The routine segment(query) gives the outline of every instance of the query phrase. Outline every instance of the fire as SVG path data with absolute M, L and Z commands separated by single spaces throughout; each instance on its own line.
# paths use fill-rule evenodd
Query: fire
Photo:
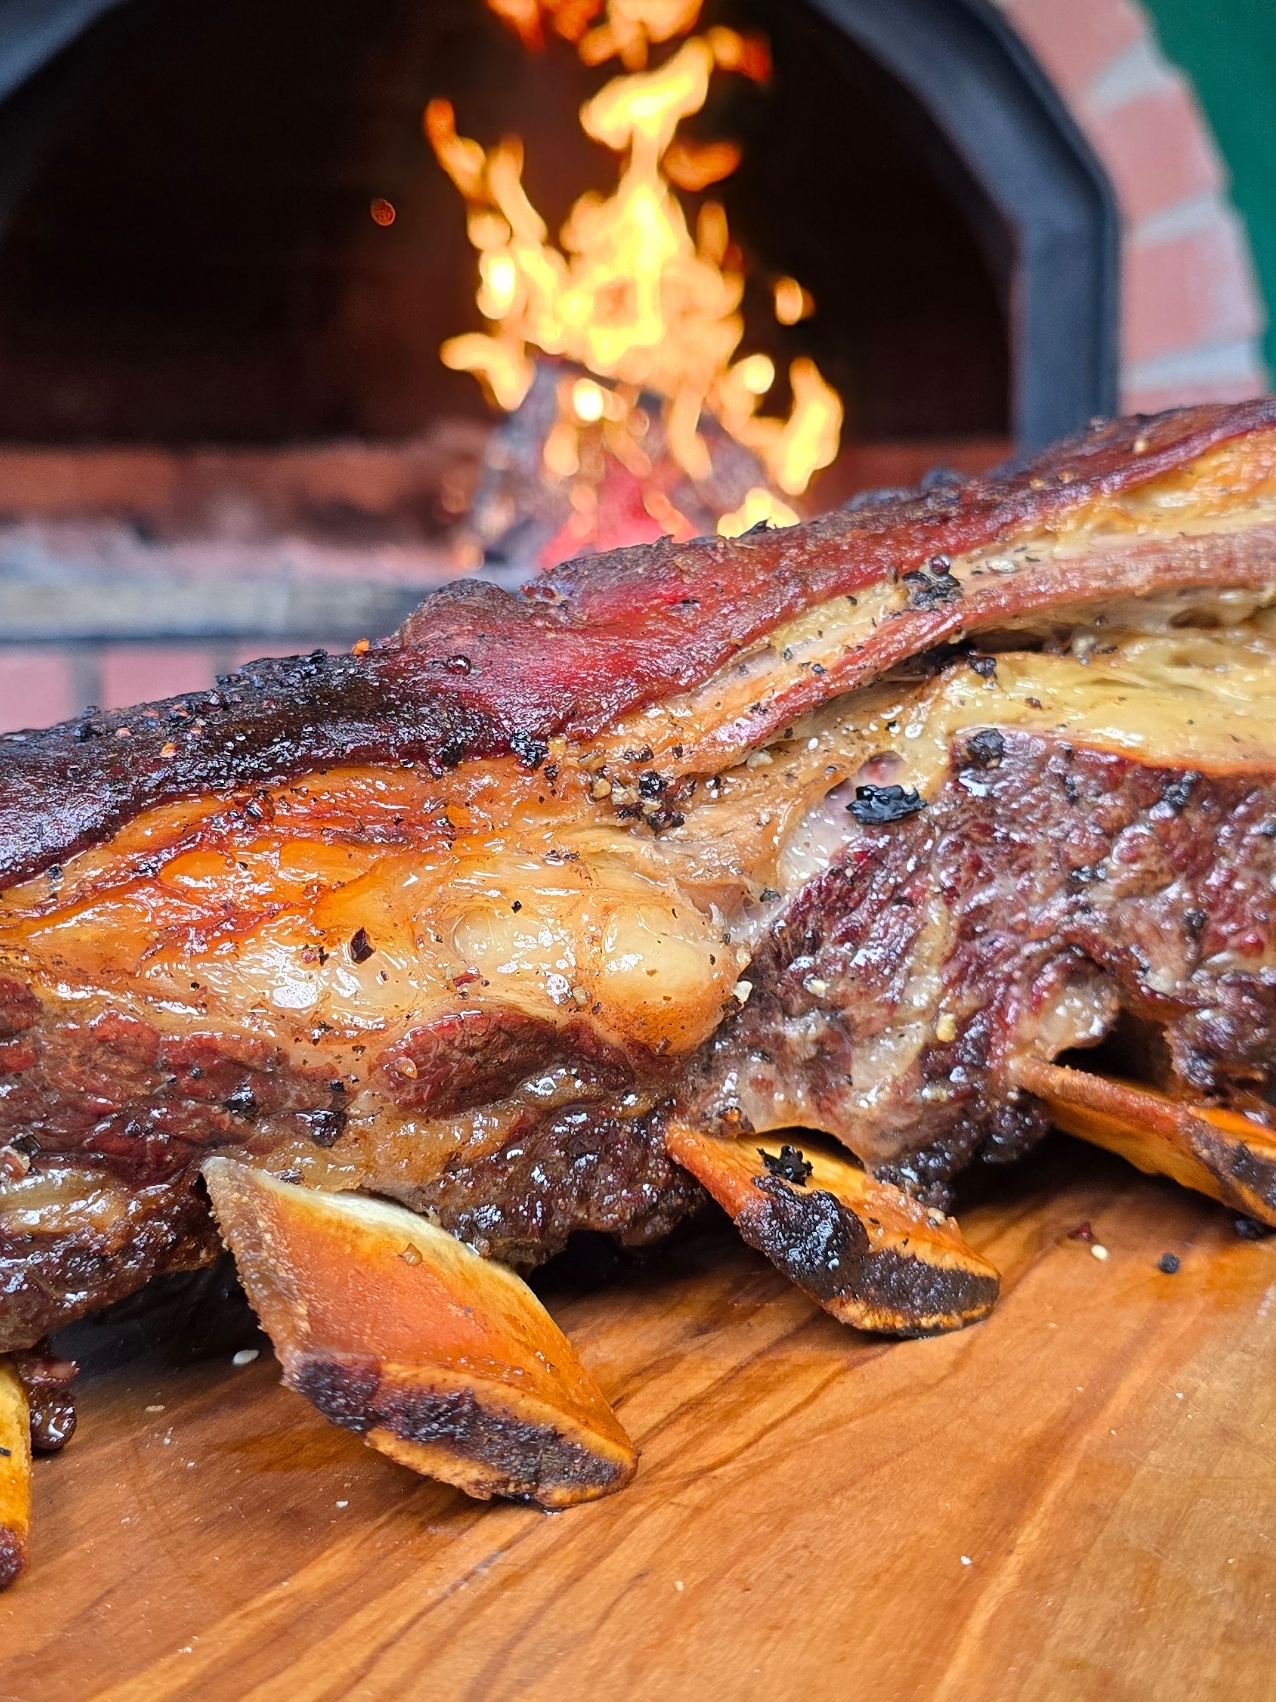
M 703 0 L 607 0 L 605 22 L 590 30 L 588 26 L 604 9 L 603 0 L 487 0 L 491 9 L 514 29 L 528 49 L 539 52 L 545 45 L 546 24 L 562 37 L 578 45 L 581 59 L 592 66 L 618 56 L 628 70 L 644 70 L 650 45 L 664 43 L 691 31 L 697 24 Z
M 433 100 L 423 118 L 435 155 L 466 201 L 468 236 L 480 259 L 477 303 L 489 329 L 448 339 L 440 353 L 449 368 L 475 373 L 499 408 L 512 412 L 525 400 L 536 374 L 536 353 L 558 358 L 591 375 L 560 384 L 558 418 L 544 445 L 544 471 L 553 481 L 575 477 L 584 433 L 600 432 L 615 461 L 643 478 L 644 395 L 661 400 L 667 451 L 683 474 L 697 483 L 709 480 L 713 465 L 701 426 L 707 414 L 754 455 L 774 489 L 752 488 L 739 509 L 722 516 L 719 528 L 730 536 L 761 519 L 789 525 L 798 517 L 779 495 L 800 496 L 815 470 L 831 463 L 839 446 L 843 405 L 811 360 L 799 357 L 788 368 L 792 403 L 787 419 L 759 412 L 777 377 L 766 354 L 737 354 L 745 330 L 740 311 L 744 284 L 721 205 L 705 202 L 692 232 L 673 185 L 699 191 L 734 171 L 740 152 L 731 142 L 694 143 L 677 135 L 681 123 L 704 107 L 715 68 L 764 76 L 768 68 L 765 46 L 721 26 L 687 40 L 655 69 L 633 69 L 609 82 L 579 110 L 584 133 L 622 157 L 619 181 L 611 196 L 581 195 L 554 242 L 523 187 L 523 143 L 508 137 L 489 150 L 457 133 L 452 104 Z M 645 66 L 649 44 L 667 42 L 695 25 L 702 0 L 609 0 L 604 22 L 585 31 L 602 6 L 564 0 L 488 0 L 530 47 L 542 46 L 546 19 L 593 64 L 617 54 L 627 66 Z M 773 287 L 776 317 L 792 325 L 815 306 L 797 281 L 783 278 Z M 688 524 L 662 490 L 645 489 L 644 508 L 664 529 L 678 535 Z M 591 507 L 571 496 L 577 515 Z

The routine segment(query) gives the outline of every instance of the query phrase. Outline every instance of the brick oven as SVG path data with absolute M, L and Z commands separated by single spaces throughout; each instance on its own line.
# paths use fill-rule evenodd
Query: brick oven
M 472 0 L 181 0 L 43 0 L 0 18 L 0 724 L 9 727 L 194 688 L 248 655 L 350 643 L 389 630 L 429 586 L 460 572 L 521 572 L 509 517 L 482 530 L 473 517 L 513 500 L 504 474 L 530 417 L 439 357 L 450 338 L 482 335 L 474 216 L 422 131 L 422 114 L 441 101 L 484 150 L 518 135 L 528 202 L 556 233 L 583 194 L 608 195 L 617 167 L 576 117 L 616 79 L 650 74 L 692 37 L 728 42 L 668 172 L 689 230 L 703 231 L 710 203 L 729 235 L 718 270 L 741 280 L 739 348 L 773 375 L 760 418 L 786 419 L 791 374 L 810 369 L 841 405 L 840 444 L 775 498 L 787 512 L 815 512 L 874 486 L 911 483 L 936 465 L 972 472 L 1116 410 L 1261 390 L 1259 294 L 1216 150 L 1186 81 L 1160 57 L 1145 15 L 1128 0 L 890 0 L 681 0 L 661 0 Z M 692 524 L 663 489 L 642 495 L 641 525 Z M 755 76 L 732 62 L 728 39 L 762 45 Z M 642 379 L 615 405 L 646 421 Z M 625 383 L 601 373 L 608 408 Z

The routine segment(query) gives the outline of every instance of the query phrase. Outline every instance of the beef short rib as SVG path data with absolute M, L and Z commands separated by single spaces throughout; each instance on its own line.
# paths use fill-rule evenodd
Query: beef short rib
M 705 1196 L 665 1140 L 673 1125 L 734 1142 L 800 1128 L 833 1138 L 912 1211 L 944 1213 L 950 1177 L 973 1158 L 1014 1158 L 1047 1124 L 1029 1067 L 1081 1056 L 1171 1102 L 1191 1100 L 1264 1131 L 1276 1044 L 1276 403 L 1263 401 L 1104 424 L 1017 470 L 856 507 L 788 530 L 645 546 L 564 565 L 516 596 L 473 582 L 431 596 L 394 637 L 353 654 L 250 663 L 205 692 L 0 738 L 0 1349 L 11 1350 L 216 1249 L 198 1169 L 215 1152 L 308 1187 L 379 1195 L 427 1216 L 483 1254 L 530 1267 L 586 1227 L 638 1244 L 659 1237 Z M 802 1216 L 801 1181 L 760 1171 L 771 1239 Z M 1261 1176 L 1250 1191 L 1276 1222 L 1276 1191 Z

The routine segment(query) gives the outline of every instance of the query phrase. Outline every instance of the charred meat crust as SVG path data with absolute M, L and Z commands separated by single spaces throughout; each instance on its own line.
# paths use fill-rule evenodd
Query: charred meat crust
M 643 1118 L 623 1116 L 605 1106 L 570 1106 L 526 1130 L 502 1150 L 472 1164 L 452 1163 L 433 1183 L 400 1197 L 409 1207 L 436 1215 L 441 1226 L 485 1255 L 516 1266 L 536 1265 L 561 1250 L 574 1230 L 590 1230 L 617 1235 L 626 1245 L 640 1245 L 659 1239 L 704 1201 L 699 1185 L 665 1156 L 653 1133 L 659 1113 Z
M 954 774 L 924 813 L 887 826 L 866 828 L 842 864 L 808 884 L 760 944 L 750 969 L 754 995 L 708 1042 L 680 1095 L 691 1116 L 722 1133 L 741 1133 L 779 1097 L 806 1109 L 804 1121 L 847 1139 L 880 1176 L 943 1201 L 942 1182 L 979 1151 L 989 1158 L 1014 1158 L 1046 1130 L 1040 1105 L 1014 1088 L 1007 1062 L 1016 1051 L 1030 1051 L 1051 1007 L 1072 989 L 1092 999 L 1108 1027 L 1123 1010 L 1162 1032 L 1179 1091 L 1224 1102 L 1265 1078 L 1276 1035 L 1276 990 L 1262 964 L 1276 929 L 1276 781 L 1252 776 L 1196 776 L 1188 789 L 1181 773 L 1039 735 L 1006 730 L 997 768 L 979 770 L 980 790 L 972 794 Z M 950 1038 L 931 1036 L 880 1103 L 871 1129 L 855 1099 L 856 1056 L 897 1019 L 927 926 L 945 929 L 939 1005 L 953 1013 Z
M 0 1235 L 0 1353 L 28 1348 L 44 1335 L 136 1292 L 153 1276 L 172 1271 L 192 1270 L 215 1260 L 221 1245 L 194 1175 L 177 1182 L 153 1187 L 137 1200 L 126 1222 L 104 1231 L 87 1225 L 55 1235 Z
M 251 795 L 252 789 L 339 763 L 419 762 L 441 771 L 469 756 L 496 754 L 510 747 L 486 717 L 432 688 L 428 674 L 420 682 L 410 678 L 400 650 L 376 650 L 360 656 L 312 656 L 260 661 L 241 668 L 213 692 L 191 694 L 124 711 L 89 713 L 46 730 L 0 735 L 0 883 L 8 886 L 99 840 L 153 804 L 212 793 Z
M 334 763 L 419 762 L 441 772 L 468 757 L 513 753 L 532 765 L 543 759 L 551 736 L 591 736 L 628 711 L 699 683 L 756 636 L 821 601 L 989 544 L 1024 524 L 1043 525 L 1103 493 L 1119 492 L 1182 466 L 1214 445 L 1276 422 L 1276 401 L 1267 399 L 1230 407 L 1206 406 L 1117 421 L 1048 451 L 1025 468 L 732 541 L 659 542 L 566 564 L 519 596 L 479 583 L 454 584 L 428 599 L 392 639 L 357 656 L 292 658 L 251 664 L 220 680 L 217 690 L 120 712 L 92 712 L 48 730 L 0 737 L 0 884 L 13 885 L 103 837 L 150 806 L 185 797 L 272 785 Z M 939 641 L 972 616 L 967 599 L 908 612 L 891 624 L 888 644 L 863 659 L 871 672 Z M 1215 580 L 1223 564 L 1206 558 L 1205 540 L 1197 554 L 1180 550 L 1179 572 Z M 1175 564 L 1153 549 L 1134 575 L 1151 586 Z M 1069 591 L 1056 574 L 1041 594 L 1050 602 Z M 1027 585 L 1003 598 L 1032 596 Z
M 330 1420 L 360 1434 L 382 1429 L 400 1441 L 413 1444 L 442 1444 L 491 1475 L 490 1491 L 514 1498 L 539 1498 L 549 1492 L 571 1490 L 602 1491 L 628 1475 L 621 1461 L 593 1453 L 557 1430 L 528 1422 L 495 1405 L 485 1405 L 473 1389 L 405 1388 L 383 1379 L 376 1362 L 305 1359 L 290 1372 L 285 1380 Z
M 889 1248 L 872 1249 L 865 1226 L 832 1194 L 819 1188 L 801 1192 L 776 1175 L 754 1177 L 753 1187 L 759 1198 L 734 1217 L 744 1241 L 766 1255 L 788 1278 L 822 1304 L 844 1300 L 869 1313 L 919 1319 L 949 1318 L 986 1313 L 996 1301 L 1000 1284 L 994 1276 L 933 1264 Z M 947 1323 L 931 1327 L 897 1325 L 892 1333 L 907 1336 L 926 1336 L 952 1326 Z

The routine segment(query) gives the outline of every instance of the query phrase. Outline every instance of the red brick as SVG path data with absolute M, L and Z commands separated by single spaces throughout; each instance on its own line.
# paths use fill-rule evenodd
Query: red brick
M 1091 112 L 1082 100 L 1076 113 L 1112 180 L 1127 227 L 1180 202 L 1221 189 L 1225 180 L 1220 160 L 1190 88 L 1177 77 L 1157 89 L 1109 111 Z
M 1146 24 L 1140 9 L 1128 0 L 1010 0 L 1005 9 L 1008 18 L 1063 94 L 1069 98 L 1079 93 L 1103 69 L 1145 34 Z
M 211 687 L 215 670 L 207 645 L 122 645 L 108 647 L 101 656 L 102 708 L 127 707 L 137 703 Z
M 0 512 L 7 514 L 65 516 L 131 516 L 139 511 L 154 515 L 170 506 L 181 463 L 176 457 L 163 450 L 120 448 L 58 449 L 5 446 L 0 452 Z
M 69 717 L 76 710 L 71 669 L 64 651 L 40 647 L 0 647 L 0 731 L 46 726 Z
M 1128 365 L 1203 345 L 1234 342 L 1257 334 L 1263 326 L 1246 242 L 1238 222 L 1220 209 L 1218 219 L 1197 234 L 1157 244 L 1130 243 L 1124 257 L 1123 321 L 1123 359 Z

